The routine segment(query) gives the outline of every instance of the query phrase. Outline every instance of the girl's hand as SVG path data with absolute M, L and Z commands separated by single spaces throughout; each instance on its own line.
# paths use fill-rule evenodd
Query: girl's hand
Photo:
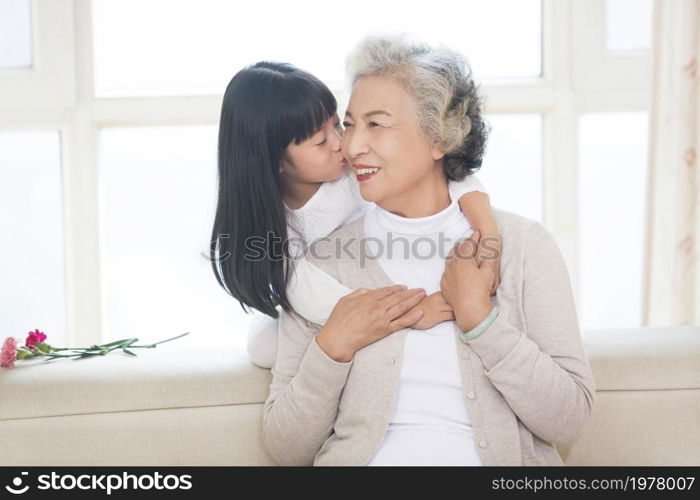
M 408 289 L 403 285 L 394 285 L 371 290 L 360 288 L 344 296 L 337 302 L 328 319 L 317 335 L 317 343 L 328 356 L 340 362 L 349 362 L 358 350 L 398 330 L 412 326 L 421 318 L 423 312 L 420 308 L 412 309 L 426 296 L 423 288 Z
M 495 230 L 483 230 L 479 244 L 479 251 L 476 259 L 476 263 L 479 268 L 489 269 L 493 272 L 494 278 L 493 284 L 489 295 L 495 295 L 497 289 L 500 284 L 500 269 L 501 249 L 502 247 L 500 234 Z
M 445 298 L 452 308 L 458 325 L 465 332 L 471 330 L 483 320 L 492 310 L 490 295 L 494 280 L 493 271 L 488 267 L 478 268 L 476 261 L 476 256 L 480 238 L 479 230 L 475 230 L 470 238 L 453 247 L 446 259 L 445 268 L 441 281 L 441 290 Z
M 450 305 L 445 299 L 441 291 L 438 291 L 423 298 L 421 302 L 413 308 L 410 312 L 421 309 L 425 312 L 417 322 L 411 326 L 415 329 L 428 329 L 444 321 L 451 321 L 455 319 L 453 311 Z

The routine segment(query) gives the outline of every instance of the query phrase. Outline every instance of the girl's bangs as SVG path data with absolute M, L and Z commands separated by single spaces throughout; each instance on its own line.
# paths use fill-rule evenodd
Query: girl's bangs
M 306 87 L 292 99 L 288 111 L 287 118 L 282 125 L 289 132 L 289 136 L 297 145 L 314 135 L 337 110 L 337 105 L 336 100 L 330 91 L 324 86 L 320 86 Z

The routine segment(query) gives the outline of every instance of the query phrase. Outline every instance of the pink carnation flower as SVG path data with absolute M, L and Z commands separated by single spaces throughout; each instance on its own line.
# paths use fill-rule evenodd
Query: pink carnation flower
M 25 346 L 32 350 L 35 348 L 36 344 L 43 342 L 48 337 L 37 329 L 35 331 L 29 332 L 25 344 Z
M 17 355 L 17 343 L 15 337 L 8 337 L 4 342 L 2 348 L 0 352 L 0 367 L 13 368 Z

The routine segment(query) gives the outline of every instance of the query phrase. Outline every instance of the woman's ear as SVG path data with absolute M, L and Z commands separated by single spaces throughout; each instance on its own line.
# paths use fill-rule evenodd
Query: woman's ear
M 434 141 L 431 150 L 432 157 L 434 161 L 438 161 L 442 159 L 445 155 L 445 153 L 441 147 L 438 141 Z

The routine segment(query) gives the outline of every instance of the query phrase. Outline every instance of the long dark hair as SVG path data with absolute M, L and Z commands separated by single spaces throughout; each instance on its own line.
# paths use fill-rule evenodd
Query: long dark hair
M 286 148 L 293 141 L 298 144 L 312 136 L 337 110 L 336 99 L 326 85 L 312 75 L 288 63 L 262 61 L 242 69 L 230 80 L 223 98 L 218 139 L 218 199 L 210 246 L 210 258 L 216 279 L 226 292 L 238 300 L 245 313 L 248 306 L 274 318 L 278 317 L 278 305 L 288 312 L 291 308 L 286 295 L 286 288 L 291 262 L 288 241 L 286 214 L 283 199 L 284 187 L 279 169 Z

